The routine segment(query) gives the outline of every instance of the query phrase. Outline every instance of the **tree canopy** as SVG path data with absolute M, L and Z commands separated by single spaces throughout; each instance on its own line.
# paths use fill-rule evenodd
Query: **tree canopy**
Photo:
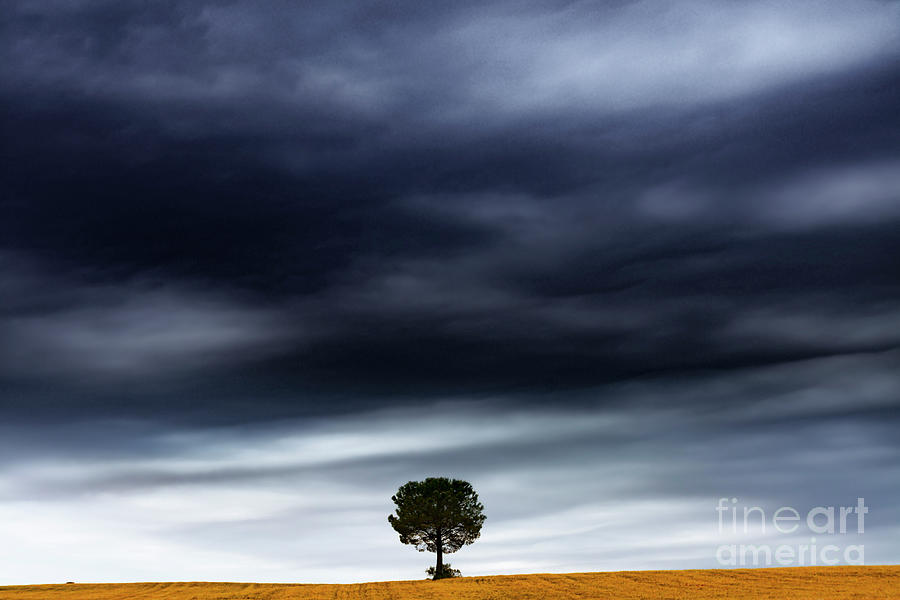
M 398 533 L 402 543 L 415 546 L 419 551 L 436 552 L 436 564 L 433 571 L 435 580 L 448 576 L 454 571 L 443 565 L 443 553 L 453 553 L 463 546 L 478 540 L 485 517 L 484 508 L 471 484 L 463 480 L 440 477 L 430 477 L 422 481 L 410 481 L 400 487 L 392 499 L 396 506 L 395 513 L 388 516 L 388 521 Z

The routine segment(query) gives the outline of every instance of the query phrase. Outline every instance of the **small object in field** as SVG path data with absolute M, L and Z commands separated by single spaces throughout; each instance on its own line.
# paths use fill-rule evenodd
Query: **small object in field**
M 461 571 L 457 569 L 453 569 L 450 563 L 442 564 L 442 570 L 438 576 L 438 572 L 434 566 L 429 567 L 426 571 L 426 573 L 432 580 L 448 578 L 461 577 Z

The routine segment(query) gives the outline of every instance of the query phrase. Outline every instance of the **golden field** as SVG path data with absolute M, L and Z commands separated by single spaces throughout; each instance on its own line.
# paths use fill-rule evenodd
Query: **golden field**
M 22 600 L 292 600 L 358 599 L 375 600 L 494 600 L 517 599 L 553 600 L 586 599 L 680 600 L 714 598 L 772 600 L 900 599 L 900 566 L 842 566 L 758 569 L 649 571 L 468 577 L 434 582 L 426 580 L 347 584 L 171 583 L 97 584 L 72 584 L 0 587 L 0 600 Z

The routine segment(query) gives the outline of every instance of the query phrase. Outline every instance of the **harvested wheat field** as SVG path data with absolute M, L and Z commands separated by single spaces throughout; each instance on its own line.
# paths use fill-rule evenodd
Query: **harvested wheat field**
M 607 599 L 662 600 L 701 599 L 705 598 L 796 600 L 877 599 L 900 598 L 900 566 L 848 567 L 651 571 L 471 577 L 438 581 L 403 581 L 340 585 L 336 584 L 174 583 L 96 584 L 74 584 L 0 587 L 0 600 L 117 600 L 121 599 L 196 600 L 272 600 L 367 599 L 420 600 L 530 599 L 551 600 L 600 598 Z

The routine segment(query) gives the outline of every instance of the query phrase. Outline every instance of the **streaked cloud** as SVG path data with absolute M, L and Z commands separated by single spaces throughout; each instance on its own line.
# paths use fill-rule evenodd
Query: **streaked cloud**
M 692 2 L 384 4 L 210 2 L 124 3 L 100 1 L 11 2 L 0 15 L 4 154 L 0 198 L 0 583 L 82 580 L 220 579 L 326 581 L 420 577 L 426 560 L 398 543 L 385 521 L 391 492 L 408 479 L 441 473 L 471 479 L 489 507 L 484 538 L 452 559 L 466 574 L 714 566 L 715 500 L 736 496 L 765 506 L 849 503 L 864 495 L 873 507 L 869 561 L 897 562 L 898 317 L 900 72 L 897 1 Z

